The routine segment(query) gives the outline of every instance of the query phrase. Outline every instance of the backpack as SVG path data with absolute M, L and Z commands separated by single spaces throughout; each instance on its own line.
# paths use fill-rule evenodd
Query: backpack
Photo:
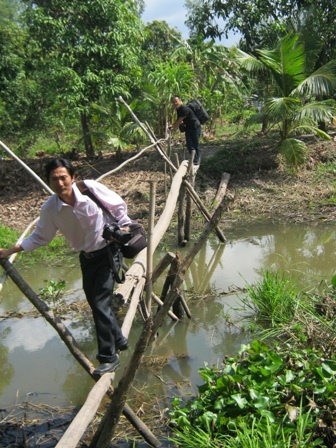
M 186 105 L 192 109 L 198 119 L 201 124 L 204 124 L 209 118 L 209 116 L 207 112 L 204 108 L 202 104 L 199 100 L 193 99 L 195 100 L 190 100 Z

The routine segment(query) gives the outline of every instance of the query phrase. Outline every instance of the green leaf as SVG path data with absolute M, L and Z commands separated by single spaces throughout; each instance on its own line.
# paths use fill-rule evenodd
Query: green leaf
M 293 166 L 297 166 L 303 164 L 305 160 L 307 149 L 305 143 L 300 140 L 292 138 L 288 138 L 279 144 L 279 148 L 280 152 L 284 155 L 285 158 L 288 163 Z
M 289 383 L 295 380 L 296 376 L 292 370 L 286 370 L 285 374 L 286 376 L 286 383 Z
M 332 281 L 332 285 L 335 289 L 336 287 L 336 276 L 335 274 L 332 278 L 331 283 Z
M 263 409 L 262 409 L 258 412 L 260 412 L 260 415 L 268 419 L 270 423 L 274 423 L 276 420 L 275 416 L 271 411 Z
M 236 402 L 239 407 L 239 408 L 244 409 L 247 404 L 248 406 L 248 401 L 240 394 L 234 394 L 230 397 Z
M 208 411 L 204 413 L 199 419 L 207 430 L 207 432 L 211 434 L 213 431 L 213 429 L 212 428 L 215 423 L 217 419 L 217 415 L 216 414 L 209 411 Z
M 255 400 L 254 407 L 257 409 L 263 409 L 267 408 L 270 402 L 270 398 L 266 396 L 260 396 L 256 402 Z

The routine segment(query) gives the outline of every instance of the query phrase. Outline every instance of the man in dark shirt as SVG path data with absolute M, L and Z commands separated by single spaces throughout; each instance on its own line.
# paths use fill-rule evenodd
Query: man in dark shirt
M 200 164 L 200 154 L 199 141 L 201 133 L 201 126 L 199 121 L 197 117 L 191 108 L 185 105 L 183 105 L 181 99 L 178 95 L 174 95 L 171 100 L 174 109 L 176 110 L 178 118 L 169 128 L 171 130 L 176 130 L 182 123 L 185 125 L 185 129 L 186 145 L 190 154 L 192 150 L 195 150 L 195 155 L 194 162 L 195 166 Z

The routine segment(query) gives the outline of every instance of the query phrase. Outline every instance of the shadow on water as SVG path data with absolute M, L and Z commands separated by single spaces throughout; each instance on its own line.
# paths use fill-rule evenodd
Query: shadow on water
M 333 225 L 308 226 L 304 225 L 276 225 L 267 223 L 237 228 L 226 235 L 227 243 L 222 246 L 214 236 L 210 238 L 196 257 L 186 277 L 183 287 L 188 293 L 188 303 L 193 319 L 186 318 L 174 325 L 168 318 L 160 330 L 158 336 L 148 349 L 144 362 L 138 374 L 133 388 L 136 404 L 140 407 L 142 402 L 150 401 L 149 396 L 158 396 L 164 407 L 170 407 L 171 398 L 175 395 L 184 395 L 197 393 L 197 385 L 202 383 L 197 370 L 205 364 L 220 364 L 223 357 L 236 354 L 241 344 L 249 341 L 250 336 L 231 323 L 240 318 L 239 308 L 240 302 L 239 297 L 246 285 L 256 283 L 265 268 L 272 268 L 297 276 L 303 288 L 316 287 L 322 279 L 330 281 L 335 272 L 336 233 Z M 0 408 L 6 412 L 11 406 L 27 402 L 53 406 L 81 406 L 94 382 L 73 358 L 52 327 L 40 317 L 0 318 Z M 45 281 L 64 279 L 66 283 L 66 300 L 85 300 L 81 287 L 81 277 L 76 255 L 65 266 L 55 267 L 40 266 L 22 270 L 21 274 L 36 292 L 45 286 Z M 96 346 L 94 329 L 91 319 L 82 319 L 79 315 L 76 321 L 71 319 L 65 322 L 88 357 L 95 363 Z M 9 279 L 0 294 L 0 314 L 15 310 L 29 311 L 31 304 Z M 129 336 L 130 350 L 121 355 L 122 366 L 128 362 L 143 324 L 137 319 Z M 155 293 L 160 296 L 163 279 L 153 286 Z M 116 384 L 122 373 L 122 367 L 116 374 Z M 156 256 L 162 258 L 159 249 Z

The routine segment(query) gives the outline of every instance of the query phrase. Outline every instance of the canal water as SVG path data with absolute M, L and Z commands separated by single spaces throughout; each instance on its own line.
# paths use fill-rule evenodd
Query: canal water
M 197 392 L 197 385 L 202 383 L 197 370 L 205 365 L 220 364 L 224 356 L 236 354 L 241 344 L 249 341 L 250 335 L 239 330 L 242 318 L 241 301 L 246 285 L 257 283 L 264 269 L 273 268 L 281 272 L 286 272 L 298 278 L 303 289 L 317 287 L 322 280 L 329 282 L 336 273 L 335 259 L 336 247 L 336 237 L 335 226 L 330 224 L 309 225 L 252 224 L 247 224 L 226 233 L 226 244 L 219 244 L 215 236 L 211 236 L 196 257 L 185 279 L 183 290 L 188 293 L 188 303 L 192 316 L 174 324 L 167 318 L 156 339 L 149 347 L 144 364 L 136 379 L 135 388 L 158 396 L 168 407 L 174 394 L 182 395 Z M 28 402 L 53 406 L 82 405 L 94 382 L 74 359 L 52 327 L 42 318 L 24 317 L 0 318 L 0 409 L 6 409 L 16 404 Z M 81 277 L 76 255 L 59 266 L 38 266 L 21 269 L 17 266 L 21 275 L 36 292 L 47 285 L 50 280 L 64 279 L 66 283 L 65 300 L 85 300 L 81 286 Z M 94 328 L 90 318 L 64 321 L 87 356 L 95 363 L 96 346 Z M 28 300 L 9 279 L 0 294 L 0 315 L 10 311 L 26 311 L 33 308 Z M 130 350 L 121 354 L 121 367 L 116 373 L 116 384 L 129 358 L 141 331 L 142 323 L 138 317 L 129 337 Z M 154 365 L 150 361 L 151 357 L 163 358 L 165 362 Z M 160 296 L 163 279 L 154 288 L 154 292 Z M 164 250 L 158 249 L 156 255 L 157 259 L 163 258 Z M 177 249 L 170 247 L 170 251 Z

